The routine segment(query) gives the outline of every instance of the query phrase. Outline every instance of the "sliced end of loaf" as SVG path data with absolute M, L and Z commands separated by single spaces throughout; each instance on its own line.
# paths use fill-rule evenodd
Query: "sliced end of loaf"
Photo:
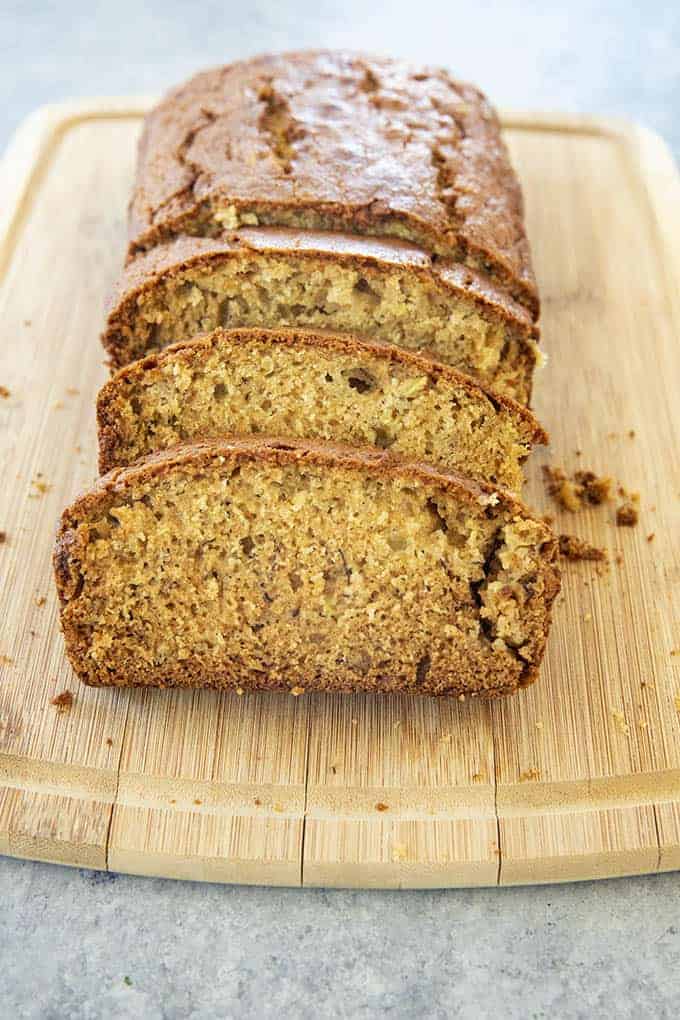
M 358 451 L 328 444 L 259 439 L 205 443 L 172 450 L 110 474 L 64 513 L 54 557 L 67 650 L 77 673 L 88 683 L 264 687 L 486 695 L 508 693 L 534 679 L 544 650 L 552 603 L 559 586 L 554 540 L 547 526 L 507 494 L 374 450 Z

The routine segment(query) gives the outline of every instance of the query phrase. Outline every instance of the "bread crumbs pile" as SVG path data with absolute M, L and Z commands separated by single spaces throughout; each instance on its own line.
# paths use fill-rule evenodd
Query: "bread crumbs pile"
M 561 467 L 544 465 L 542 469 L 546 491 L 562 509 L 574 513 L 586 508 L 610 503 L 614 498 L 614 491 L 621 501 L 615 510 L 614 523 L 619 527 L 633 527 L 639 523 L 639 492 L 630 493 L 621 485 L 616 486 L 610 476 L 600 476 L 591 470 L 579 469 L 570 475 Z M 605 550 L 573 535 L 563 532 L 559 537 L 559 553 L 563 560 L 580 561 L 607 562 Z M 617 552 L 615 562 L 620 565 L 624 558 Z M 647 536 L 648 543 L 654 540 L 654 532 Z M 576 450 L 577 455 L 581 456 L 581 450 Z M 629 435 L 635 435 L 632 429 Z

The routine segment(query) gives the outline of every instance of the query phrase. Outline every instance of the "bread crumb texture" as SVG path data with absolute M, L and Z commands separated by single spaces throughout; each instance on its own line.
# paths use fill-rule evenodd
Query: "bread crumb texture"
M 282 449 L 271 444 L 232 447 L 207 444 L 155 459 L 119 474 L 65 512 L 54 558 L 67 648 L 76 672 L 88 683 L 227 686 L 249 688 L 404 690 L 431 694 L 502 693 L 534 680 L 543 653 L 553 600 L 559 587 L 554 541 L 545 524 L 508 497 L 485 506 L 468 484 L 380 454 L 304 445 Z
M 516 491 L 522 486 L 522 465 L 533 443 L 546 437 L 527 409 L 479 388 L 471 378 L 433 365 L 426 359 L 345 337 L 294 331 L 219 330 L 207 338 L 174 347 L 127 368 L 103 388 L 98 403 L 100 470 L 126 465 L 144 455 L 198 437 L 264 433 L 338 441 L 357 446 L 374 445 L 441 468 L 462 470 L 473 478 Z
M 245 246 L 211 250 L 182 264 L 173 263 L 171 251 L 165 253 L 165 265 L 156 272 L 154 259 L 142 286 L 131 286 L 111 313 L 103 339 L 115 369 L 178 341 L 186 340 L 221 326 L 230 328 L 280 326 L 323 329 L 366 336 L 407 349 L 419 351 L 470 374 L 523 403 L 528 403 L 537 348 L 532 330 L 477 298 L 473 288 L 448 286 L 438 272 L 383 259 L 363 260 L 336 253 L 331 257 L 313 250 L 300 253 L 287 248 L 260 250 Z M 129 277 L 140 283 L 137 271 Z

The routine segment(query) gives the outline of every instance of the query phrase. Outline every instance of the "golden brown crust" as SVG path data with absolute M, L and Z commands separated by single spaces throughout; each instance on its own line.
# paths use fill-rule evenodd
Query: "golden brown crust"
M 442 380 L 475 396 L 484 395 L 497 409 L 504 408 L 514 418 L 520 422 L 527 441 L 535 446 L 549 443 L 548 434 L 528 408 L 508 396 L 498 393 L 462 372 L 436 361 L 431 357 L 378 341 L 346 334 L 287 328 L 272 329 L 256 328 L 228 329 L 218 328 L 209 334 L 189 341 L 182 341 L 124 367 L 100 390 L 97 400 L 97 418 L 99 441 L 99 468 L 103 474 L 116 463 L 115 456 L 121 441 L 118 418 L 111 406 L 121 392 L 121 387 L 142 379 L 146 373 L 179 360 L 189 363 L 202 353 L 215 349 L 223 341 L 244 342 L 253 339 L 290 348 L 315 348 L 321 351 L 330 350 L 360 357 L 364 354 L 373 355 L 429 376 L 433 381 Z
M 533 612 L 541 622 L 540 631 L 533 633 L 522 651 L 519 671 L 505 684 L 495 679 L 493 694 L 508 693 L 535 680 L 550 625 L 551 606 L 559 589 L 559 571 L 556 564 L 556 542 L 549 528 L 512 496 L 472 482 L 460 475 L 438 472 L 427 465 L 406 462 L 388 453 L 370 449 L 358 450 L 327 443 L 301 442 L 259 437 L 190 444 L 151 456 L 128 468 L 113 470 L 63 512 L 54 558 L 56 582 L 62 608 L 62 619 L 67 645 L 75 670 L 90 683 L 106 682 L 129 683 L 129 676 L 111 671 L 104 680 L 80 658 L 83 642 L 76 619 L 65 613 L 67 605 L 80 594 L 82 585 L 74 536 L 89 515 L 101 515 L 138 484 L 161 480 L 175 472 L 198 475 L 213 466 L 228 473 L 238 463 L 252 461 L 280 466 L 311 465 L 327 472 L 340 469 L 385 478 L 412 479 L 444 494 L 452 495 L 476 513 L 498 521 L 521 520 L 535 527 L 541 552 L 541 574 L 540 593 L 528 593 Z M 206 678 L 191 661 L 163 667 L 162 674 L 147 671 L 142 682 L 163 685 L 183 684 L 205 685 Z M 422 694 L 457 693 L 470 689 L 469 681 L 462 678 L 446 687 L 429 688 L 426 682 L 419 689 Z M 210 683 L 220 686 L 234 686 L 237 681 L 233 666 L 225 662 L 223 671 L 211 676 Z M 266 674 L 246 677 L 248 687 L 271 687 Z M 327 678 L 318 689 L 359 689 L 362 680 L 337 688 Z M 485 685 L 475 680 L 475 693 L 483 693 Z M 388 689 L 373 685 L 373 690 Z M 392 683 L 391 690 L 401 689 Z
M 230 210 L 237 220 L 243 214 L 273 225 L 299 225 L 373 235 L 400 234 L 429 251 L 487 271 L 537 316 L 538 299 L 524 226 L 521 192 L 501 136 L 498 118 L 484 96 L 473 86 L 457 82 L 442 69 L 417 69 L 398 61 L 341 52 L 318 51 L 259 57 L 204 72 L 170 93 L 148 117 L 140 144 L 137 180 L 130 212 L 130 250 L 133 254 L 185 232 L 199 233 L 216 224 L 212 214 Z

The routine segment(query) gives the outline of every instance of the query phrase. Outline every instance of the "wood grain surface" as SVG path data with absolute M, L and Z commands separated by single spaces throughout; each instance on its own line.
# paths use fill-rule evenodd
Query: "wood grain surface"
M 24 124 L 4 160 L 0 177 L 0 318 L 3 330 L 0 381 L 11 393 L 0 401 L 0 528 L 7 536 L 0 553 L 0 852 L 91 867 L 209 881 L 404 887 L 547 882 L 680 868 L 680 653 L 680 535 L 680 184 L 671 158 L 660 139 L 638 128 L 578 118 L 507 116 L 505 133 L 525 189 L 529 230 L 543 299 L 544 346 L 550 358 L 536 385 L 536 411 L 552 434 L 552 447 L 532 459 L 526 498 L 545 512 L 556 513 L 541 484 L 541 463 L 606 473 L 640 494 L 640 523 L 635 529 L 614 526 L 615 502 L 576 513 L 557 512 L 556 527 L 606 548 L 611 563 L 598 573 L 593 564 L 568 564 L 541 681 L 512 700 L 475 704 L 393 697 L 94 690 L 79 687 L 65 659 L 49 562 L 59 510 L 96 477 L 94 397 L 106 374 L 98 339 L 105 297 L 120 267 L 137 136 L 147 101 L 104 100 L 43 109 Z M 69 689 L 73 706 L 61 711 L 50 700 Z

